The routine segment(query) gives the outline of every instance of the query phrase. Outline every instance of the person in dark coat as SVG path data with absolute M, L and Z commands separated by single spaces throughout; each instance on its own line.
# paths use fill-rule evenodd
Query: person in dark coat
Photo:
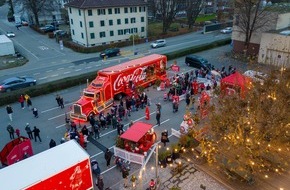
M 86 126 L 85 124 L 81 130 L 82 134 L 88 136 L 89 136 L 89 132 Z
M 59 101 L 61 109 L 65 108 L 64 107 L 64 102 L 63 97 L 60 97 Z
M 104 185 L 103 178 L 102 176 L 98 176 L 96 180 L 96 186 L 97 186 L 99 190 L 103 190 L 104 189 Z
M 168 136 L 168 132 L 169 131 L 165 130 L 161 133 L 161 142 L 164 144 L 164 148 L 166 146 L 166 142 L 169 142 Z
M 9 105 L 7 105 L 6 108 L 7 113 L 9 117 L 10 121 L 13 121 L 12 115 L 13 111 L 12 107 Z
M 112 152 L 107 148 L 105 155 L 105 158 L 107 166 L 108 168 L 110 165 L 111 158 L 112 156 Z
M 31 139 L 33 139 L 32 131 L 29 125 L 29 123 L 27 123 L 25 129 L 26 133 L 27 132 L 29 139 L 33 140 Z
M 38 112 L 37 108 L 34 107 L 32 110 L 33 110 L 34 117 L 37 118 L 38 118 Z
M 40 137 L 40 131 L 35 125 L 34 128 L 32 132 L 34 133 L 34 138 L 36 143 L 37 141 L 37 137 L 41 143 L 42 141 Z
M 14 139 L 15 138 L 14 135 L 15 130 L 14 129 L 10 123 L 9 123 L 7 127 L 7 131 L 9 132 L 10 138 L 10 139 Z
M 56 143 L 52 138 L 49 144 L 49 148 L 52 148 L 56 146 Z
M 55 98 L 59 107 L 61 106 L 60 101 L 60 96 L 58 95 L 56 95 L 56 98 Z
M 157 109 L 156 114 L 157 125 L 160 126 L 160 123 L 161 113 L 159 109 Z

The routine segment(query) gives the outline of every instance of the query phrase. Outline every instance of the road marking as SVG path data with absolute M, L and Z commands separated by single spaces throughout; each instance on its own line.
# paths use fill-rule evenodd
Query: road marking
M 47 120 L 52 120 L 59 117 L 63 116 L 67 113 L 63 114 L 61 114 L 57 116 L 50 118 Z
M 48 50 L 50 48 L 43 46 L 39 46 L 38 48 L 42 50 Z
M 56 70 L 63 70 L 65 68 L 59 68 Z
M 67 68 L 74 68 L 76 66 L 70 66 Z
M 100 152 L 96 154 L 91 156 L 90 158 L 91 158 L 95 157 L 104 153 L 105 152 L 100 151 L 102 152 Z M 113 149 L 115 147 L 113 146 L 112 146 L 107 149 Z
M 39 73 L 34 73 L 33 75 L 35 76 L 41 74 Z
M 98 64 L 94 66 L 99 67 L 102 65 Z
M 50 76 L 52 77 L 57 77 L 59 75 L 57 74 L 53 75 Z
M 66 72 L 62 73 L 64 74 L 68 74 L 72 72 L 68 71 Z
M 92 68 L 93 67 L 89 66 L 87 67 L 85 68 L 88 69 Z
M 39 78 L 39 80 L 43 80 L 49 78 L 47 77 L 41 77 L 43 78 Z
M 49 70 L 45 72 L 49 73 L 47 72 L 52 72 L 54 70 Z
M 59 128 L 65 126 L 65 124 L 63 124 L 58 126 L 55 128 Z
M 78 72 L 76 71 L 81 71 L 83 69 L 77 69 L 74 71 Z
M 59 107 L 55 107 L 42 111 L 41 112 L 41 113 L 45 113 L 56 109 L 59 109 Z M 65 104 L 64 106 L 68 106 L 74 104 L 72 103 L 67 103 L 69 104 Z

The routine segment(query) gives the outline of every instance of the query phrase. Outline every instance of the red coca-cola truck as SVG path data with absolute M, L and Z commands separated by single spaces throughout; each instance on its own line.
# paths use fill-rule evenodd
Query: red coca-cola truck
M 115 99 L 120 99 L 125 96 L 132 96 L 136 91 L 140 87 L 147 87 L 155 83 L 156 80 L 165 80 L 167 76 L 166 71 L 167 57 L 163 55 L 155 54 L 151 55 L 129 61 L 121 64 L 106 68 L 99 71 L 96 78 L 92 81 L 88 87 L 83 90 L 83 95 L 77 102 L 73 104 L 72 109 L 70 113 L 71 118 L 86 121 L 90 114 L 97 114 L 104 110 L 112 105 Z

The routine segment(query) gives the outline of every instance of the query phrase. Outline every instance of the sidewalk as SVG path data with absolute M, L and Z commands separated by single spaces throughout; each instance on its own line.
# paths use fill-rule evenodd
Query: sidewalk
M 215 180 L 210 176 L 204 172 L 197 169 L 194 164 L 182 158 L 180 159 L 184 164 L 184 168 L 181 172 L 174 175 L 172 171 L 172 167 L 168 165 L 166 168 L 158 168 L 158 174 L 160 179 L 160 183 L 159 190 L 168 190 L 174 187 L 178 187 L 182 190 L 199 190 L 199 189 L 203 190 L 207 189 L 212 190 L 228 190 L 228 188 L 224 186 Z M 148 169 L 144 172 L 142 177 L 143 183 L 143 190 L 147 190 L 150 179 L 155 179 L 155 169 L 150 169 L 152 167 L 147 167 Z M 122 179 L 119 183 L 111 187 L 112 190 L 133 190 L 141 189 L 138 186 L 140 181 L 137 181 L 137 188 L 127 187 L 129 188 L 124 188 Z M 129 180 L 129 184 L 131 185 L 130 178 L 132 174 L 130 174 Z M 134 173 L 135 176 L 138 176 L 138 173 Z

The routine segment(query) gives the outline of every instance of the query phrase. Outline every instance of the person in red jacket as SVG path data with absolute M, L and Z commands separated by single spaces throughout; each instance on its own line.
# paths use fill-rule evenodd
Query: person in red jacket
M 19 139 L 20 136 L 20 130 L 17 128 L 15 131 L 16 134 Z
M 23 95 L 21 94 L 18 101 L 20 102 L 22 110 L 23 108 L 24 110 L 24 103 L 25 99 Z

